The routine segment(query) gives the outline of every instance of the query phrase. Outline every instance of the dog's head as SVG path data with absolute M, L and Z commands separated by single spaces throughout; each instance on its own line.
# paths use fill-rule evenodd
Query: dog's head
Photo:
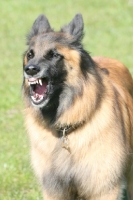
M 47 107 L 54 103 L 58 104 L 62 97 L 64 100 L 64 104 L 67 108 L 67 105 L 73 100 L 75 93 L 81 93 L 81 79 L 85 78 L 86 70 L 90 70 L 88 66 L 88 58 L 86 55 L 87 53 L 82 49 L 81 40 L 83 36 L 83 22 L 81 14 L 77 14 L 71 22 L 63 27 L 59 32 L 55 32 L 51 27 L 47 19 L 44 15 L 40 15 L 36 20 L 33 25 L 31 30 L 27 37 L 28 50 L 24 54 L 23 68 L 24 72 L 24 92 L 26 97 L 31 105 L 41 108 Z M 89 63 L 91 60 L 89 57 Z M 85 64 L 87 59 L 87 65 Z

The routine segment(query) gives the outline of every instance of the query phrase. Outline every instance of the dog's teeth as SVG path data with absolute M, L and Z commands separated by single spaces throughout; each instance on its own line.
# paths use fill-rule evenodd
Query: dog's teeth
M 35 100 L 34 96 L 31 96 L 32 99 Z
M 39 83 L 42 87 L 42 81 L 43 80 L 39 79 Z
M 36 94 L 34 98 L 34 96 L 31 96 L 31 97 L 34 102 L 38 102 L 42 101 L 43 97 L 43 95 Z
M 29 81 L 28 83 L 29 87 L 31 83 Z

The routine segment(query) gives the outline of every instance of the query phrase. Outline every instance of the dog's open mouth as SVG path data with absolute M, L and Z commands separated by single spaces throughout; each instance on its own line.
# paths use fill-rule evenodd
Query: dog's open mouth
M 48 94 L 48 90 L 49 86 L 48 81 L 46 78 L 38 78 L 40 79 L 34 78 L 30 78 L 29 77 L 28 82 L 30 86 L 30 94 L 32 102 L 37 105 L 41 104 L 43 101 L 47 99 Z

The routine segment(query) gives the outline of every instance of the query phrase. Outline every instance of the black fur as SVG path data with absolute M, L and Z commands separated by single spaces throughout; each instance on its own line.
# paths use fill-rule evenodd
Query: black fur
M 81 41 L 84 35 L 83 30 L 84 26 L 82 16 L 81 14 L 77 14 L 71 22 L 63 27 L 59 32 L 60 33 L 65 33 L 66 35 L 66 37 L 64 37 L 64 35 L 59 34 L 58 37 L 53 34 L 51 38 L 51 35 L 45 33 L 47 33 L 54 32 L 52 28 L 51 28 L 49 23 L 48 20 L 45 15 L 42 14 L 36 19 L 33 25 L 31 30 L 27 36 L 27 44 L 30 45 L 31 39 L 36 36 L 40 34 L 43 36 L 41 37 L 47 37 L 47 39 L 51 39 L 53 40 L 50 42 L 58 42 L 64 45 L 74 47 L 72 48 L 80 46 L 79 47 L 80 49 L 81 45 Z M 70 35 L 73 37 L 68 37 Z
M 83 30 L 84 26 L 82 16 L 81 14 L 77 14 L 71 22 L 63 27 L 61 30 L 61 32 L 64 32 L 69 34 L 70 35 L 74 36 L 75 40 L 77 41 L 81 41 L 83 37 Z
M 45 18 L 45 14 L 44 16 L 43 14 L 39 16 L 34 23 L 30 32 L 27 36 L 27 43 L 29 46 L 29 42 L 33 37 L 39 35 L 37 34 L 42 34 L 44 33 L 53 31 L 51 28 L 49 23 L 46 17 Z

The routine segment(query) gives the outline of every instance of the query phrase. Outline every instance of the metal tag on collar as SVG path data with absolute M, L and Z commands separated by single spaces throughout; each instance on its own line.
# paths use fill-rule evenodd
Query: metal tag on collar
M 62 142 L 62 148 L 64 148 L 68 150 L 69 152 L 70 148 L 69 150 L 69 144 L 68 146 L 69 142 L 68 137 L 66 135 L 66 129 L 65 127 L 63 131 Z

